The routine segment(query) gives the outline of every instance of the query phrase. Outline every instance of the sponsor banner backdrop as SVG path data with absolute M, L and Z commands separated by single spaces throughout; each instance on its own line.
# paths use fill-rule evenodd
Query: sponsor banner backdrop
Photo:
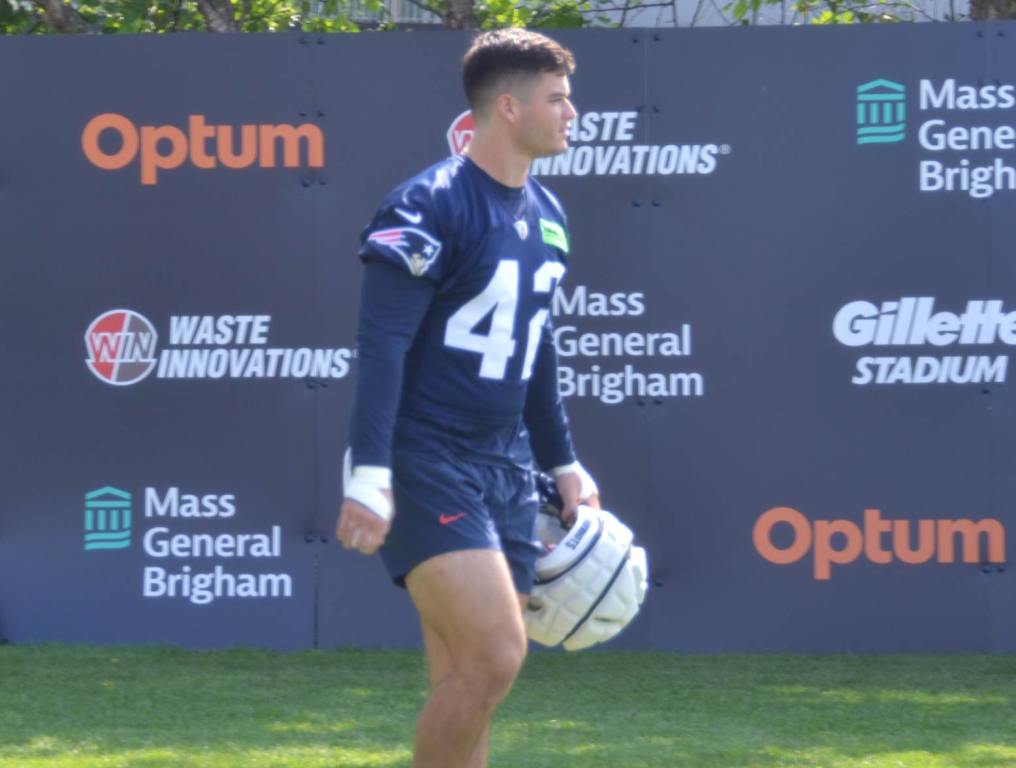
M 1016 649 L 1016 625 L 1007 538 L 1015 524 L 1016 407 L 1008 385 L 1016 329 L 1010 200 L 1016 192 L 1016 84 L 1004 38 L 1012 24 L 864 28 L 569 31 L 556 35 L 575 51 L 574 101 L 579 110 L 568 153 L 533 165 L 570 214 L 571 264 L 553 307 L 560 376 L 581 457 L 602 485 L 605 504 L 629 521 L 649 553 L 653 584 L 643 613 L 614 646 L 681 650 L 938 651 Z M 378 561 L 343 552 L 332 539 L 352 389 L 359 282 L 358 237 L 383 195 L 400 180 L 468 144 L 472 124 L 458 86 L 465 34 L 421 35 L 52 38 L 0 40 L 0 63 L 32 73 L 11 83 L 9 119 L 0 122 L 1 333 L 11 370 L 0 386 L 0 635 L 14 641 L 169 642 L 198 647 L 246 644 L 280 648 L 417 645 L 420 632 L 406 593 L 391 586 Z M 59 71 L 62 97 L 41 97 Z
M 13 471 L 3 484 L 4 574 L 0 608 L 5 634 L 13 640 L 176 642 L 202 646 L 251 643 L 302 648 L 313 641 L 313 559 L 304 534 L 313 528 L 315 396 L 300 371 L 312 349 L 348 347 L 348 340 L 319 331 L 316 318 L 301 306 L 312 285 L 313 214 L 300 167 L 284 168 L 287 138 L 262 140 L 276 126 L 310 120 L 310 58 L 294 37 L 265 37 L 253 45 L 237 36 L 217 47 L 190 36 L 165 45 L 154 38 L 101 39 L 80 37 L 34 47 L 14 40 L 16 53 L 40 75 L 16 86 L 11 107 L 19 121 L 5 121 L 4 169 L 18 193 L 10 195 L 16 218 L 3 262 L 6 329 L 28 322 L 32 332 L 5 334 L 3 349 L 25 369 L 6 378 L 4 403 L 5 467 Z M 134 158 L 118 169 L 98 168 L 85 154 L 88 124 L 113 113 L 91 143 L 92 156 Z M 43 101 L 41 94 L 58 77 L 67 96 Z
M 964 627 L 985 625 L 986 611 L 977 589 L 977 567 L 909 570 L 898 563 L 873 563 L 865 552 L 842 555 L 851 562 L 821 575 L 815 568 L 818 541 L 799 559 L 780 565 L 763 558 L 751 537 L 755 522 L 770 508 L 792 508 L 808 520 L 844 520 L 859 530 L 869 507 L 892 519 L 942 518 L 991 515 L 986 502 L 986 419 L 979 386 L 856 385 L 854 367 L 866 348 L 843 347 L 831 332 L 839 308 L 872 292 L 875 304 L 932 293 L 959 310 L 984 287 L 986 212 L 960 200 L 950 227 L 927 222 L 911 209 L 928 203 L 901 179 L 897 144 L 857 145 L 853 105 L 858 86 L 890 70 L 914 92 L 921 73 L 910 61 L 914 50 L 936 50 L 936 40 L 899 46 L 908 58 L 884 50 L 874 71 L 868 55 L 849 35 L 808 36 L 788 28 L 753 36 L 735 56 L 719 58 L 706 78 L 691 76 L 671 83 L 663 73 L 693 73 L 715 43 L 710 34 L 650 45 L 650 73 L 661 86 L 654 130 L 706 133 L 709 123 L 723 127 L 731 155 L 721 155 L 708 187 L 691 196 L 672 185 L 670 194 L 680 208 L 673 216 L 653 219 L 655 242 L 669 242 L 677 222 L 688 220 L 683 252 L 674 250 L 686 291 L 670 303 L 703 318 L 695 349 L 707 372 L 706 398 L 691 415 L 662 412 L 652 424 L 661 447 L 689 430 L 696 438 L 689 465 L 673 489 L 677 511 L 670 541 L 686 543 L 674 612 L 653 614 L 675 634 L 684 630 L 686 642 L 703 650 L 716 648 L 717 637 L 729 638 L 728 648 L 745 647 L 744 622 L 752 627 L 750 646 L 759 649 L 884 648 L 890 634 L 897 648 L 920 646 L 930 634 L 942 648 L 972 648 L 986 641 Z M 879 585 L 878 632 L 852 614 L 831 613 L 820 628 L 812 625 L 815 604 L 863 605 L 875 585 Z M 797 51 L 756 74 L 744 72 L 743 63 L 773 48 Z M 798 65 L 832 46 L 838 52 L 836 69 L 820 74 Z M 772 536 L 780 550 L 791 546 L 789 523 L 775 526 Z M 855 169 L 877 150 L 882 160 L 859 175 Z M 955 70 L 957 79 L 978 79 L 970 68 Z M 837 532 L 831 547 L 855 547 Z M 659 260 L 653 285 L 668 282 Z M 892 346 L 882 354 L 910 355 L 908 348 Z M 927 467 L 952 467 L 948 475 L 928 473 Z M 680 105 L 705 104 L 691 116 Z M 935 355 L 939 349 L 926 343 L 916 348 Z M 953 439 L 942 441 L 943 421 Z
M 1016 400 L 1011 387 L 992 383 L 985 387 L 992 431 L 990 444 L 991 500 L 994 516 L 1004 523 L 1007 531 L 1012 531 L 1016 523 L 1016 478 L 1011 468 L 1016 465 Z M 1016 225 L 1011 214 L 1014 192 L 1006 190 L 981 201 L 990 207 L 988 283 L 991 287 L 991 296 L 1004 299 L 1005 311 L 1010 312 L 1016 309 L 1016 261 L 1012 258 L 1013 244 L 1016 239 Z M 1011 609 L 1016 602 L 1016 584 L 1004 565 L 986 566 L 984 577 L 986 598 L 993 619 L 989 629 L 993 645 L 1012 649 L 1016 643 L 1016 611 Z M 1016 64 L 1016 51 L 1005 44 L 1011 29 L 1007 27 L 995 29 L 988 27 L 986 40 L 989 51 L 986 84 L 1013 85 L 1012 69 Z M 978 165 L 992 165 L 998 157 L 1007 165 L 1016 165 L 1013 149 L 1004 147 L 994 147 L 975 154 Z M 980 118 L 977 122 L 999 128 L 1016 123 L 1012 109 L 994 113 L 989 119 Z

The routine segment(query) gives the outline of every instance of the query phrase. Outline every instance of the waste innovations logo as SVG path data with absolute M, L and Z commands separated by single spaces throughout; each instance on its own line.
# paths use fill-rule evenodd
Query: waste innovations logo
M 282 526 L 272 525 L 269 530 L 239 532 L 231 529 L 239 518 L 241 509 L 235 493 L 187 493 L 174 486 L 163 489 L 148 486 L 143 493 L 143 510 L 139 520 L 140 547 L 143 559 L 140 582 L 141 596 L 147 599 L 180 599 L 196 605 L 205 605 L 218 600 L 250 598 L 291 598 L 294 592 L 294 577 L 291 573 L 248 570 L 262 562 L 276 561 L 283 557 Z M 132 545 L 132 493 L 112 486 L 104 486 L 85 494 L 84 551 L 127 549 Z
M 143 316 L 131 310 L 115 309 L 104 313 L 93 320 L 86 330 L 85 338 L 88 357 L 86 361 L 90 370 L 101 380 L 111 385 L 124 386 L 133 384 L 148 376 L 157 361 L 155 353 L 158 336 L 152 324 Z
M 727 143 L 713 142 L 650 145 L 637 143 L 636 135 L 641 113 L 637 111 L 589 111 L 573 119 L 567 150 L 557 155 L 535 159 L 531 169 L 534 176 L 571 176 L 710 175 L 718 168 L 719 157 L 731 154 L 733 148 Z M 453 120 L 446 135 L 451 152 L 456 155 L 464 152 L 472 138 L 475 126 L 471 112 L 465 111 Z
M 905 137 L 906 97 L 905 85 L 881 78 L 860 85 L 857 89 L 856 117 L 857 127 L 857 144 L 894 143 L 902 141 Z
M 862 146 L 877 144 L 902 145 L 907 139 L 916 139 L 918 157 L 915 181 L 920 192 L 929 194 L 958 192 L 975 199 L 988 198 L 1000 192 L 1016 190 L 1016 83 L 975 81 L 966 83 L 956 78 L 920 79 L 915 89 L 884 77 L 857 85 L 855 97 L 856 144 Z M 916 114 L 917 130 L 908 130 L 907 125 Z
M 459 115 L 454 119 L 447 132 L 446 136 L 451 152 L 456 155 L 462 154 L 466 149 L 472 139 L 475 129 L 475 124 L 471 111 L 467 110 Z
M 104 487 L 85 493 L 84 524 L 84 551 L 121 549 L 128 548 L 131 543 L 131 526 L 132 522 L 131 493 L 109 486 Z
M 105 384 L 125 386 L 137 383 L 155 371 L 158 379 L 190 379 L 343 378 L 348 374 L 353 353 L 351 348 L 271 347 L 268 340 L 272 319 L 271 315 L 183 315 L 169 317 L 168 345 L 160 351 L 158 347 L 159 336 L 153 323 L 140 313 L 129 309 L 116 309 L 102 313 L 89 324 L 85 333 L 86 363 L 90 371 Z

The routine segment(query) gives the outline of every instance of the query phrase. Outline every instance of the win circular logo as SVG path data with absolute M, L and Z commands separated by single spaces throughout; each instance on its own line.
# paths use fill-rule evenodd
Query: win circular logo
M 467 110 L 456 117 L 449 128 L 446 135 L 447 140 L 452 153 L 458 155 L 464 152 L 472 138 L 475 128 L 473 116 L 471 111 Z
M 111 385 L 122 386 L 134 384 L 147 376 L 156 364 L 157 334 L 154 327 L 145 317 L 134 311 L 125 309 L 115 309 L 104 313 L 92 321 L 85 333 L 85 342 L 88 355 L 86 362 L 90 370 L 101 380 Z

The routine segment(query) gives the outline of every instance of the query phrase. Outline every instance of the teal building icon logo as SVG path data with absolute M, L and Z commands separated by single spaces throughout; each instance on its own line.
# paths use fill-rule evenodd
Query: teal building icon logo
M 885 79 L 876 79 L 858 86 L 856 106 L 857 145 L 901 142 L 905 135 L 906 107 L 905 103 L 906 89 L 904 85 Z
M 109 486 L 105 486 L 85 494 L 84 519 L 84 551 L 98 550 L 121 549 L 129 547 L 131 543 L 131 493 Z

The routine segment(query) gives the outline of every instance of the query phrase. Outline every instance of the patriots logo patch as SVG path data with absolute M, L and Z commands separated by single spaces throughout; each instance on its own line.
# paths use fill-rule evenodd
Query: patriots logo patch
M 392 250 L 400 256 L 414 276 L 421 276 L 426 272 L 437 258 L 441 250 L 442 245 L 437 239 L 425 231 L 411 227 L 396 227 L 377 231 L 369 235 L 368 241 Z

